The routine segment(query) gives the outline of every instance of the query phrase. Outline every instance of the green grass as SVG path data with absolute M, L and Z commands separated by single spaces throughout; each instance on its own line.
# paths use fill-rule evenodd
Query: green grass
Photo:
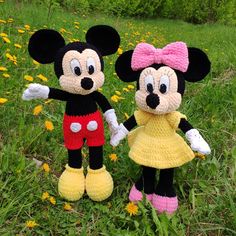
M 11 44 L 6 44 L 0 39 L 0 66 L 6 66 L 11 78 L 4 78 L 0 71 L 0 97 L 7 98 L 8 102 L 0 106 L 0 235 L 136 235 L 236 235 L 236 148 L 235 144 L 236 138 L 236 45 L 236 28 L 220 25 L 192 25 L 179 21 L 161 20 L 138 20 L 106 17 L 98 15 L 88 16 L 79 16 L 71 13 L 55 10 L 47 20 L 47 10 L 41 6 L 15 4 L 8 0 L 7 3 L 0 3 L 0 19 L 14 18 L 14 23 L 0 24 L 0 31 L 8 34 Z M 63 33 L 67 41 L 72 38 L 83 40 L 86 30 L 91 26 L 99 23 L 112 25 L 119 31 L 122 40 L 121 47 L 124 51 L 134 47 L 128 43 L 135 44 L 143 39 L 160 47 L 172 41 L 181 40 L 186 42 L 190 46 L 200 47 L 206 51 L 212 62 L 212 72 L 204 82 L 193 84 L 188 84 L 180 111 L 187 115 L 190 122 L 199 129 L 212 148 L 212 154 L 204 160 L 195 160 L 179 169 L 176 174 L 175 183 L 180 202 L 180 208 L 174 216 L 158 215 L 147 202 L 139 203 L 139 212 L 137 216 L 131 216 L 125 211 L 125 207 L 128 202 L 128 194 L 133 182 L 139 176 L 140 168 L 129 159 L 127 142 L 123 141 L 121 145 L 114 150 L 108 144 L 109 136 L 106 132 L 107 142 L 105 148 L 104 161 L 114 180 L 115 186 L 112 196 L 107 200 L 101 203 L 92 202 L 86 195 L 78 202 L 72 204 L 73 210 L 69 212 L 63 210 L 64 200 L 57 195 L 57 181 L 67 161 L 66 151 L 64 147 L 61 127 L 65 103 L 54 101 L 46 105 L 42 100 L 26 102 L 21 100 L 22 91 L 29 82 L 23 79 L 26 74 L 31 75 L 35 78 L 34 82 L 44 83 L 51 86 L 59 87 L 52 65 L 41 65 L 36 68 L 27 52 L 27 43 L 30 36 L 28 32 L 19 35 L 17 29 L 23 28 L 25 24 L 29 24 L 32 31 L 44 27 L 59 30 L 63 28 L 72 33 Z M 122 92 L 122 88 L 128 86 L 114 75 L 114 63 L 118 55 L 113 55 L 105 59 L 105 69 L 106 81 L 102 91 L 109 99 L 118 89 L 125 99 L 113 104 L 120 122 L 125 121 L 124 113 L 132 114 L 135 109 L 134 98 L 135 91 Z M 40 169 L 36 169 L 32 157 L 49 164 L 51 169 L 50 173 L 46 173 Z M 46 191 L 56 198 L 56 206 L 41 200 L 42 193 Z M 44 120 L 51 120 L 56 128 L 52 132 L 46 131 L 44 127 Z M 17 56 L 18 63 L 17 67 L 4 56 L 8 50 L 10 54 Z M 39 104 L 43 104 L 43 113 L 36 117 L 32 113 L 34 107 Z M 26 220 L 35 220 L 38 226 L 31 230 L 25 227 Z M 40 73 L 48 77 L 49 82 L 43 82 L 35 77 Z M 117 162 L 113 162 L 107 157 L 114 152 L 119 156 Z M 80 29 L 74 28 L 74 21 L 80 22 Z M 15 49 L 14 42 L 22 45 L 22 49 Z M 83 164 L 87 166 L 87 157 Z

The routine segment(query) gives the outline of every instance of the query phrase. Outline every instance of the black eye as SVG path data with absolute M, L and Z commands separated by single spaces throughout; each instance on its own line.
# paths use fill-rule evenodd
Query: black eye
M 94 69 L 95 70 L 93 65 L 90 65 L 88 68 L 88 72 L 90 75 L 94 73 Z
M 79 76 L 81 75 L 81 71 L 79 67 L 75 67 L 74 69 L 74 73 Z
M 94 73 L 96 68 L 95 67 L 95 60 L 94 59 L 90 57 L 90 58 L 87 59 L 87 68 L 88 72 L 90 75 Z
M 160 92 L 162 93 L 166 93 L 167 90 L 167 86 L 165 84 L 161 84 L 160 87 Z
M 78 76 L 80 76 L 82 72 L 81 71 L 81 66 L 78 60 L 77 59 L 73 59 L 70 63 L 71 65 L 71 69 L 74 74 Z

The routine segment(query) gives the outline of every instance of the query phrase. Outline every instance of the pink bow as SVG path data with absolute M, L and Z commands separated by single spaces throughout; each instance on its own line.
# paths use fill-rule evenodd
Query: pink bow
M 162 49 L 156 48 L 155 47 L 151 45 L 146 43 L 142 43 L 138 44 L 134 50 L 131 61 L 131 66 L 134 71 L 145 68 L 153 64 L 164 64 L 174 69 L 176 69 L 183 72 L 186 72 L 189 64 L 188 53 L 188 49 L 185 43 L 181 42 L 175 42 L 170 44 L 169 44 Z

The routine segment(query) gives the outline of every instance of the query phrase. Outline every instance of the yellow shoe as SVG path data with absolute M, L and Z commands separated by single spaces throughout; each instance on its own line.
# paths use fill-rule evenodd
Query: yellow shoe
M 80 199 L 84 193 L 85 189 L 85 178 L 83 172 L 83 167 L 79 169 L 73 168 L 66 165 L 64 172 L 62 174 L 59 179 L 58 185 L 58 189 L 60 196 L 70 201 L 76 201 Z
M 102 201 L 106 199 L 112 194 L 113 188 L 113 181 L 111 176 L 107 170 L 106 172 L 106 168 L 104 165 L 102 168 L 95 170 L 93 170 L 88 167 L 88 172 L 86 178 L 86 191 L 88 195 L 90 198 L 91 199 L 95 201 Z

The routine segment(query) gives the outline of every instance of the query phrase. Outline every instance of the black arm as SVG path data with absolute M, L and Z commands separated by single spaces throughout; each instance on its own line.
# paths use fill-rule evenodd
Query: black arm
M 102 94 L 97 91 L 96 91 L 92 93 L 92 95 L 94 99 L 101 108 L 103 113 L 104 113 L 108 110 L 113 108 L 112 107 L 106 97 Z
M 50 99 L 54 99 L 64 101 L 68 101 L 71 94 L 65 91 L 59 89 L 51 88 L 50 86 L 49 90 L 50 89 L 48 97 Z
M 181 118 L 178 128 L 179 126 L 179 130 L 180 128 L 184 134 L 185 133 L 191 129 L 193 129 L 193 127 L 186 119 L 182 118 Z
M 123 124 L 128 131 L 132 130 L 136 125 L 137 127 L 137 123 L 134 115 L 130 116 L 132 117 L 128 117 L 130 118 L 126 120 Z

